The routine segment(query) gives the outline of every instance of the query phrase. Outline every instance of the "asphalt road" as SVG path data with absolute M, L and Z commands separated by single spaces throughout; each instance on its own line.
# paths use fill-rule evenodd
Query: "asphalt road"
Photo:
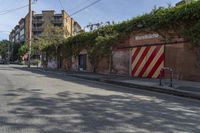
M 32 71 L 16 66 L 0 65 L 0 133 L 135 133 L 147 133 L 151 132 L 156 133 L 177 133 L 181 132 L 186 133 L 200 133 L 200 101 L 184 98 L 146 91 L 140 91 L 134 88 L 130 89 L 110 85 L 101 83 L 78 79 L 57 74 L 48 73 L 39 71 Z

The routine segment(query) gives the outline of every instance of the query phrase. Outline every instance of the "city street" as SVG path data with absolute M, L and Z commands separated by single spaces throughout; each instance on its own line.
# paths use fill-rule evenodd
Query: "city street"
M 200 101 L 152 92 L 135 89 L 134 88 L 130 89 L 102 83 L 64 76 L 60 74 L 56 74 L 23 68 L 23 67 L 15 65 L 0 65 L 0 133 L 135 133 L 150 133 L 148 132 L 157 133 L 200 133 Z

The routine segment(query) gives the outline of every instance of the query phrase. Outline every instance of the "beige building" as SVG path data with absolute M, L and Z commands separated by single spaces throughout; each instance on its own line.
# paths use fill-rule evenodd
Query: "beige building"
M 68 37 L 74 35 L 80 31 L 81 30 L 81 26 L 72 18 L 70 17 L 68 13 L 63 10 L 58 14 L 53 10 L 46 10 L 39 14 L 33 11 L 32 27 L 32 36 L 34 37 L 38 37 L 43 33 L 45 32 L 45 28 L 47 28 L 47 25 L 55 26 L 60 27 L 62 28 L 64 32 L 63 33 L 64 37 Z M 24 22 L 24 27 L 23 31 L 24 33 L 24 37 L 20 39 L 20 43 L 21 42 L 26 42 L 27 45 L 29 43 L 27 43 L 30 37 L 29 36 L 29 14 L 28 14 L 23 18 Z M 14 33 L 18 33 L 18 29 L 16 28 L 17 27 L 22 23 L 20 19 L 19 23 L 11 33 L 10 34 L 10 41 L 16 40 L 14 35 L 12 34 Z M 20 38 L 20 36 L 18 37 Z

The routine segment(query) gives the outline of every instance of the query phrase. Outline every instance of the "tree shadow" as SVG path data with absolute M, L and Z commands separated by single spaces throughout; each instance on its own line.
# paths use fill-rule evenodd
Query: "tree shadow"
M 198 133 L 200 130 L 200 103 L 196 100 L 189 100 L 157 93 L 148 92 L 142 93 L 143 91 L 132 90 L 124 88 L 96 82 L 96 83 L 60 75 L 58 75 L 27 69 L 21 69 L 19 70 L 27 71 L 45 76 L 49 78 L 54 78 L 75 83 L 78 84 L 110 91 L 116 91 L 124 94 L 113 94 L 107 95 L 80 93 L 68 91 L 63 91 L 51 96 L 44 96 L 42 89 L 33 89 L 21 88 L 8 90 L 8 95 L 12 92 L 15 96 L 17 100 L 12 101 L 7 104 L 8 108 L 7 114 L 0 115 L 0 129 L 4 129 L 8 128 L 10 131 L 17 132 L 28 131 L 26 132 L 55 133 L 65 133 L 67 132 L 80 133 L 84 132 L 89 133 L 126 133 L 141 132 L 145 133 L 154 132 L 168 133 L 179 132 L 191 132 Z
M 19 100 L 8 103 L 8 107 L 11 108 L 6 116 L 0 116 L 0 124 L 2 127 L 6 127 L 16 132 L 26 130 L 31 132 L 31 130 L 42 133 L 60 133 L 73 132 L 78 133 L 82 132 L 93 133 L 111 132 L 115 133 L 144 132 L 179 132 L 183 131 L 188 132 L 200 132 L 199 122 L 200 124 L 200 112 L 199 103 L 197 102 L 192 105 L 188 101 L 182 104 L 174 102 L 168 102 L 162 99 L 155 99 L 153 100 L 137 97 L 118 95 L 114 95 L 106 96 L 90 94 L 74 93 L 66 91 L 57 93 L 55 96 L 49 97 L 44 97 L 38 88 L 37 91 L 20 88 L 15 90 L 11 90 L 15 93 L 28 93 L 28 97 L 19 98 Z
M 42 75 L 42 76 L 54 79 L 59 79 L 65 81 L 66 81 L 78 84 L 83 85 L 90 87 L 101 88 L 101 89 L 115 91 L 125 93 L 133 93 L 140 96 L 141 92 L 146 92 L 148 91 L 148 93 L 145 93 L 145 95 L 150 96 L 152 96 L 152 94 L 159 94 L 154 96 L 156 97 L 159 96 L 163 96 L 164 99 L 169 99 L 167 98 L 169 97 L 165 98 L 165 95 L 167 95 L 159 92 L 155 92 L 149 91 L 148 90 L 148 89 L 143 90 L 139 89 L 139 92 L 137 88 L 131 88 L 130 90 L 130 87 L 122 87 L 101 82 L 98 82 L 87 80 L 74 77 L 68 76 L 68 73 L 63 73 L 65 72 L 61 71 L 58 73 L 54 73 L 48 72 L 44 70 L 44 71 L 41 69 L 31 69 L 27 68 L 13 67 L 15 69 L 21 70 L 26 72 L 30 72 L 35 74 Z M 177 96 L 171 96 L 177 98 L 181 100 L 186 98 L 182 98 Z M 101 74 L 100 73 L 100 77 L 104 77 L 105 79 L 105 75 Z M 108 78 L 115 78 L 112 76 Z M 115 86 L 117 87 L 112 87 Z M 40 77 L 39 75 L 38 77 Z M 124 78 L 123 76 L 122 78 Z M 101 84 L 105 84 L 103 85 Z M 97 78 L 98 80 L 98 77 Z M 105 85 L 106 84 L 106 87 Z

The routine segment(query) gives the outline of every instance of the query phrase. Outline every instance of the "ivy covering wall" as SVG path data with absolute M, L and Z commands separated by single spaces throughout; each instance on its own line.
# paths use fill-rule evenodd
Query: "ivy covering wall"
M 93 65 L 101 58 L 109 55 L 111 51 L 111 47 L 117 44 L 118 41 L 122 39 L 126 36 L 133 32 L 148 31 L 152 31 L 160 33 L 167 39 L 167 35 L 172 32 L 184 38 L 185 40 L 190 42 L 191 47 L 199 49 L 200 45 L 200 0 L 193 2 L 189 4 L 185 4 L 174 7 L 170 6 L 166 8 L 161 7 L 154 9 L 149 13 L 147 13 L 141 16 L 136 17 L 130 20 L 125 21 L 121 23 L 105 26 L 91 32 L 82 32 L 75 36 L 70 37 L 66 39 L 59 45 L 60 51 L 62 55 L 66 57 L 77 56 L 82 49 L 87 49 L 91 62 Z M 50 46 L 44 48 L 43 50 L 53 50 L 53 45 L 48 45 Z

